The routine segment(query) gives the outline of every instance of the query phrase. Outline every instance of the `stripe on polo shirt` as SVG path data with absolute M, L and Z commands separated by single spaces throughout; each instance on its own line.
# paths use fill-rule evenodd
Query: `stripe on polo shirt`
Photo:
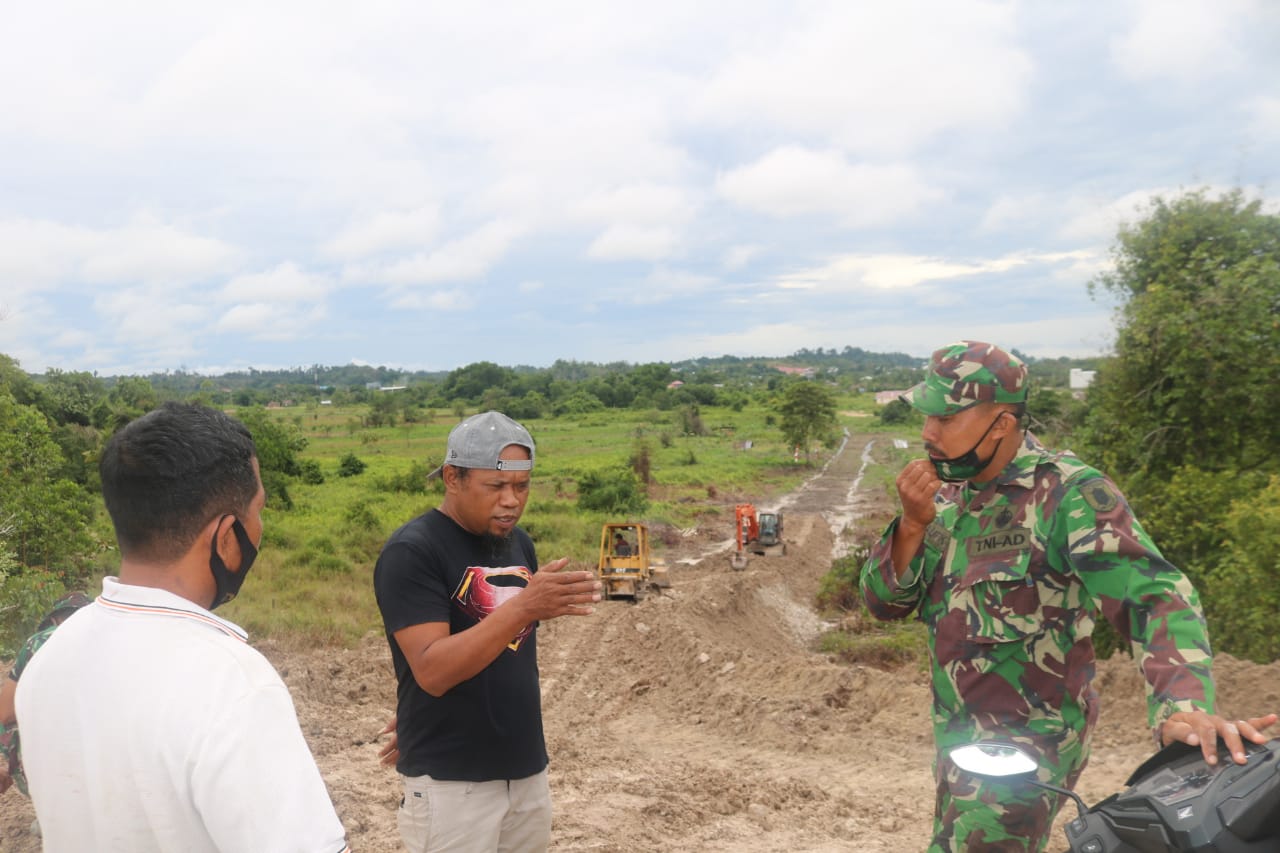
M 222 621 L 207 615 L 175 607 L 116 601 L 100 595 L 95 602 L 107 608 L 122 612 L 143 615 L 185 618 L 211 626 L 226 634 L 243 642 L 247 642 L 247 633 L 234 628 Z

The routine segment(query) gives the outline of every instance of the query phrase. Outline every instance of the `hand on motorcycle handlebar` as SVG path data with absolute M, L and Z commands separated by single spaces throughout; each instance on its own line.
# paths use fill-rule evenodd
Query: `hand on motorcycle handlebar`
M 1274 713 L 1245 720 L 1228 720 L 1220 716 L 1208 714 L 1202 711 L 1180 712 L 1170 715 L 1161 728 L 1161 740 L 1164 745 L 1179 741 L 1195 746 L 1200 746 L 1207 762 L 1211 765 L 1217 764 L 1217 738 L 1221 738 L 1237 764 L 1245 764 L 1246 760 L 1242 737 L 1256 744 L 1267 743 L 1268 737 L 1261 732 L 1278 721 L 1280 717 Z

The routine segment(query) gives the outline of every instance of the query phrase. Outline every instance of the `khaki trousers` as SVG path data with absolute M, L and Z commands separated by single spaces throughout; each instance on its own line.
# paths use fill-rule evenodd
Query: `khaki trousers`
M 547 771 L 524 779 L 481 782 L 441 781 L 428 776 L 412 777 L 401 776 L 405 793 L 396 818 L 403 842 L 410 853 L 541 853 L 549 847 L 551 824 L 551 803 Z

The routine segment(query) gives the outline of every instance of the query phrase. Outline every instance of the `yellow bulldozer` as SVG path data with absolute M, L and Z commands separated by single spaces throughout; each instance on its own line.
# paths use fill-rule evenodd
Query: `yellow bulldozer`
M 647 591 L 670 587 L 667 569 L 664 560 L 651 558 L 648 527 L 641 523 L 605 523 L 602 528 L 598 570 L 598 574 L 603 586 L 604 599 L 625 599 L 639 601 Z

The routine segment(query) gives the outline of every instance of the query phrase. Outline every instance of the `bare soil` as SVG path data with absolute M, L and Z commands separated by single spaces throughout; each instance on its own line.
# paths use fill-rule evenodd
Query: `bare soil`
M 861 488 L 859 475 L 870 446 L 866 438 L 853 440 L 820 474 L 776 507 L 785 511 L 787 555 L 753 558 L 741 572 L 729 568 L 729 530 L 686 530 L 670 557 L 672 586 L 637 603 L 604 601 L 590 617 L 555 620 L 540 627 L 539 647 L 555 815 L 552 847 L 558 851 L 886 851 L 922 850 L 927 845 L 933 805 L 928 678 L 917 665 L 887 671 L 837 662 L 814 650 L 823 624 L 811 607 L 820 579 L 847 544 L 838 534 L 853 522 L 890 513 L 890 497 Z M 400 784 L 392 770 L 378 766 L 376 734 L 394 711 L 394 681 L 385 639 L 371 632 L 356 648 L 297 649 L 261 644 L 291 689 L 303 728 L 356 851 L 400 851 L 394 822 Z M 1119 656 L 1098 666 L 1103 708 L 1092 757 L 1078 790 L 1091 803 L 1120 788 L 1128 773 L 1153 750 L 1146 729 L 1142 681 L 1131 659 Z M 1222 713 L 1236 716 L 1280 708 L 1280 663 L 1263 666 L 1219 656 L 1217 668 Z M 0 796 L 0 851 L 37 851 L 30 803 L 13 792 Z

